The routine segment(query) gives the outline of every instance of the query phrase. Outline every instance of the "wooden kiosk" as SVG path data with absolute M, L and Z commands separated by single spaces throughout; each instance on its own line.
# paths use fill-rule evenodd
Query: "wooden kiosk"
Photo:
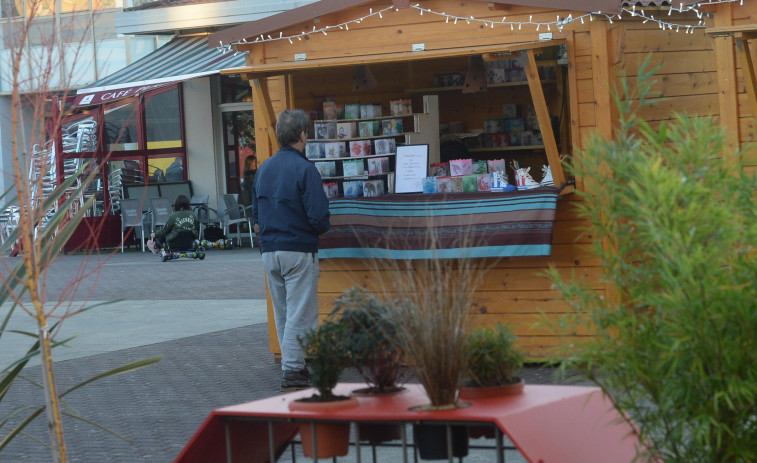
M 744 25 L 756 23 L 757 6 L 737 2 L 708 5 L 685 2 L 668 16 L 668 7 L 623 6 L 621 1 L 556 0 L 464 1 L 441 0 L 391 1 L 324 0 L 211 35 L 210 44 L 248 53 L 246 67 L 229 71 L 250 80 L 253 89 L 258 156 L 263 161 L 278 149 L 274 129 L 275 115 L 286 107 L 320 111 L 324 100 L 331 99 L 339 104 L 380 103 L 389 115 L 389 100 L 412 99 L 413 112 L 423 114 L 404 142 L 429 144 L 430 163 L 438 159 L 439 124 L 463 124 L 468 132 L 484 129 L 487 120 L 500 117 L 504 104 L 532 105 L 540 127 L 553 127 L 542 131 L 543 143 L 537 146 L 471 147 L 473 158 L 517 160 L 530 168 L 537 181 L 542 164 L 549 164 L 557 187 L 566 185 L 563 163 L 579 163 L 582 142 L 595 133 L 611 138 L 616 114 L 611 95 L 621 74 L 629 77 L 632 85 L 642 61 L 651 52 L 651 66 L 659 65 L 656 88 L 667 100 L 642 114 L 652 124 L 670 118 L 673 110 L 694 115 L 719 115 L 721 123 L 734 134 L 733 145 L 746 139 L 752 101 L 757 102 L 753 69 L 742 81 L 741 62 L 752 57 L 748 51 L 737 58 L 737 40 L 747 43 L 755 32 Z M 598 259 L 591 252 L 592 237 L 581 233 L 582 222 L 577 216 L 572 184 L 559 191 L 550 254 L 500 258 L 488 272 L 471 312 L 477 325 L 501 320 L 510 324 L 530 357 L 541 357 L 562 340 L 532 327 L 539 310 L 556 317 L 570 309 L 542 272 L 551 264 L 566 276 L 573 275 L 604 291 Z M 334 299 L 353 284 L 374 289 L 371 266 L 358 259 L 323 259 L 318 300 L 322 317 L 331 311 Z M 436 76 L 453 73 L 469 74 L 472 61 L 482 58 L 485 62 L 514 57 L 523 60 L 526 76 L 521 81 L 487 85 L 473 93 L 460 86 L 440 86 Z M 377 85 L 355 85 L 355 71 L 368 68 Z M 270 336 L 272 352 L 279 353 L 275 335 Z M 714 39 L 705 32 L 705 28 L 718 28 Z M 575 188 L 581 189 L 585 179 L 575 178 Z M 576 332 L 574 342 L 587 334 Z M 541 74 L 540 66 L 554 69 Z M 276 333 L 270 316 L 270 333 Z

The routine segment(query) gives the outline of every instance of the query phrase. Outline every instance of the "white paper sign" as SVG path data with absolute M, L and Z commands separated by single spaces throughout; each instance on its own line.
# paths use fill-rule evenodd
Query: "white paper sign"
M 397 146 L 396 162 L 395 193 L 418 193 L 423 191 L 422 184 L 423 179 L 428 176 L 428 145 L 410 145 L 406 146 Z

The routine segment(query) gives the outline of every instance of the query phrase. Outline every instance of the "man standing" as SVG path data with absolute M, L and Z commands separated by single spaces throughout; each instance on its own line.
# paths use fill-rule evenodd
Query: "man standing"
M 255 232 L 259 234 L 263 264 L 266 270 L 269 291 L 273 302 L 275 324 L 282 355 L 282 372 L 281 391 L 290 391 L 311 387 L 310 375 L 305 364 L 304 353 L 297 338 L 318 325 L 317 288 L 319 274 L 318 251 L 319 235 L 328 231 L 330 214 L 328 200 L 323 190 L 319 172 L 304 155 L 307 138 L 308 115 L 302 110 L 285 110 L 279 114 L 276 124 L 276 133 L 281 149 L 272 157 L 260 165 L 254 180 L 253 197 L 253 212 Z

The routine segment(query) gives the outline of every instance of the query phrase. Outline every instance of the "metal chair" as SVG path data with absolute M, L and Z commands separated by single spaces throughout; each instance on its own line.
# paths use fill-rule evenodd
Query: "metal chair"
M 143 216 L 140 201 L 136 199 L 121 199 L 120 203 L 121 219 L 122 223 L 121 230 L 121 250 L 123 254 L 124 242 L 124 233 L 126 229 L 134 229 L 138 227 L 140 228 L 140 232 L 142 252 L 145 252 L 145 239 Z
M 242 204 L 238 204 L 236 195 L 230 194 L 224 194 L 222 197 L 224 208 L 222 219 L 224 233 L 228 238 L 230 226 L 235 224 L 238 242 L 241 247 L 241 224 L 247 223 L 249 235 L 251 240 L 251 247 L 254 247 L 253 227 L 252 220 L 251 207 L 245 208 Z
M 171 198 L 150 198 L 151 212 L 152 221 L 151 230 L 153 233 L 158 227 L 162 227 L 166 225 L 168 219 L 173 212 L 173 206 Z
M 190 200 L 190 207 L 197 218 L 199 223 L 199 238 L 204 240 L 204 231 L 210 224 L 221 226 L 221 221 L 217 217 L 218 216 L 217 211 L 208 206 L 209 195 L 193 195 Z M 216 219 L 211 219 L 210 213 L 216 215 Z

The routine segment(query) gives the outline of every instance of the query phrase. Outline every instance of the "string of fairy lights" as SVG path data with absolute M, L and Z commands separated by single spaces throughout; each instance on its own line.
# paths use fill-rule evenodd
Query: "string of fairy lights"
M 701 7 L 721 4 L 736 3 L 743 5 L 743 0 L 707 0 L 688 5 L 681 3 L 677 7 L 672 4 L 666 8 L 660 7 L 653 11 L 663 15 L 655 17 L 654 13 L 644 8 L 637 8 L 635 4 L 629 8 L 625 6 L 616 14 L 608 14 L 600 11 L 586 13 L 575 17 L 571 14 L 563 18 L 558 15 L 554 21 L 533 21 L 533 14 L 526 20 L 514 20 L 504 16 L 499 20 L 476 18 L 472 16 L 462 16 L 440 12 L 420 6 L 419 2 L 408 7 L 419 11 L 420 15 L 431 15 L 443 18 L 446 23 L 455 25 L 459 23 L 474 24 L 491 29 L 503 27 L 513 31 L 521 31 L 524 27 L 535 27 L 536 32 L 550 32 L 554 29 L 561 31 L 564 27 L 577 22 L 584 24 L 597 18 L 605 19 L 612 23 L 627 16 L 656 24 L 663 30 L 674 30 L 678 32 L 693 33 L 695 30 L 705 28 L 704 13 L 700 11 Z M 383 19 L 385 15 L 400 11 L 393 6 L 376 10 L 370 9 L 367 15 L 337 24 L 318 27 L 314 25 L 312 30 L 303 31 L 298 34 L 286 35 L 281 32 L 277 35 L 261 34 L 253 40 L 244 39 L 226 44 L 221 42 L 217 48 L 223 53 L 232 52 L 234 45 L 253 43 L 261 43 L 286 40 L 291 44 L 313 34 L 328 35 L 329 31 L 344 30 L 349 31 L 351 26 L 357 25 L 368 19 L 376 17 Z M 697 24 L 675 22 L 672 18 L 672 13 L 681 14 L 695 14 L 698 20 Z

